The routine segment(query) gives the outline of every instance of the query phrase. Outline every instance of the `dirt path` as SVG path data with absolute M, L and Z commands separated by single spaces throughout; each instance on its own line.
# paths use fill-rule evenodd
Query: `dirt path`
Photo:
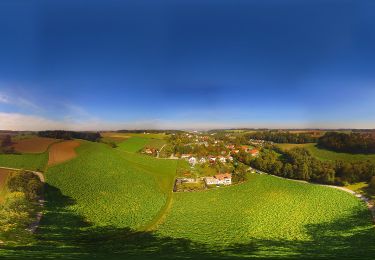
M 165 143 L 161 148 L 160 151 L 157 152 L 157 154 L 156 158 L 159 158 L 159 155 L 160 153 L 166 145 Z
M 153 231 L 164 219 L 167 213 L 171 207 L 172 203 L 172 197 L 173 192 L 172 191 L 167 195 L 167 199 L 166 202 L 162 208 L 154 218 L 154 219 L 145 226 L 139 229 L 142 231 Z
M 35 233 L 35 232 L 39 226 L 43 213 L 42 211 L 36 213 L 36 219 L 30 224 L 26 230 L 30 231 L 31 233 Z M 45 183 L 45 179 L 43 174 L 41 172 L 33 171 L 26 170 L 26 171 L 34 173 L 35 175 L 39 177 L 40 181 L 44 184 Z M 40 207 L 43 208 L 45 202 L 43 192 L 42 194 L 38 201 Z M 23 169 L 12 168 L 4 167 L 0 167 L 0 169 L 19 171 Z

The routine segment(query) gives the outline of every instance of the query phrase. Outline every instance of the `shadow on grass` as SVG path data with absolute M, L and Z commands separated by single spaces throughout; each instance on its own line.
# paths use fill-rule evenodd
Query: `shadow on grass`
M 138 232 L 128 228 L 102 227 L 93 226 L 82 217 L 69 211 L 69 206 L 74 205 L 75 201 L 71 198 L 63 195 L 59 189 L 46 184 L 46 211 L 39 229 L 35 236 L 35 242 L 29 245 L 15 246 L 0 246 L 0 258 L 9 259 L 55 259 L 59 258 L 68 259 L 235 259 L 259 257 L 278 259 L 334 259 L 372 259 L 375 255 L 375 229 L 368 225 L 369 212 L 363 210 L 344 219 L 338 220 L 332 223 L 328 223 L 306 226 L 306 231 L 311 237 L 311 241 L 265 240 L 254 239 L 240 244 L 233 244 L 224 248 L 220 248 L 207 244 L 194 242 L 190 240 L 158 236 L 150 232 Z

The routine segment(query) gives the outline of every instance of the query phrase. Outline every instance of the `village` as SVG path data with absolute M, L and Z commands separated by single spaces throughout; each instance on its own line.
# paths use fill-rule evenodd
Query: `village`
M 145 147 L 142 153 L 159 158 L 172 159 L 179 160 L 174 188 L 174 192 L 195 191 L 218 187 L 231 185 L 243 181 L 247 172 L 255 170 L 239 161 L 250 160 L 258 156 L 263 143 L 256 140 L 244 140 L 241 136 L 237 136 L 230 133 L 221 134 L 217 133 L 203 133 L 194 131 L 194 132 L 177 133 L 171 134 L 167 144 L 163 145 L 160 149 L 153 147 Z

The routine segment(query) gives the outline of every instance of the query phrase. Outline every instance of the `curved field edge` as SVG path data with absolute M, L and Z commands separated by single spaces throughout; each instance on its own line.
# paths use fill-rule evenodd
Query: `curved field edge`
M 46 152 L 49 148 L 49 147 L 55 143 L 61 142 L 61 140 L 60 139 L 48 138 L 44 137 L 32 136 L 32 137 L 16 140 L 13 146 L 17 152 L 24 153 L 24 154 L 31 153 L 33 154 Z
M 47 165 L 48 166 L 50 167 L 54 165 L 65 162 L 74 158 L 77 156 L 76 149 L 78 147 L 81 145 L 81 142 L 77 140 L 69 140 L 67 141 L 63 141 L 56 143 L 55 143 L 50 147 L 48 151 L 49 157 Z
M 256 245 L 263 255 L 274 256 L 279 253 L 286 256 L 291 256 L 302 252 L 306 255 L 313 252 L 317 257 L 327 253 L 331 258 L 344 252 L 351 255 L 362 254 L 364 258 L 375 251 L 375 230 L 371 220 L 371 215 L 364 203 L 346 192 L 327 187 L 295 182 L 264 175 L 251 175 L 249 181 L 244 184 L 196 193 L 174 193 L 172 206 L 163 223 L 158 227 L 157 234 L 163 237 L 184 238 L 199 243 L 204 243 L 215 249 L 231 247 L 242 244 L 244 249 L 251 245 Z M 351 248 L 351 252 L 347 252 L 346 248 Z M 267 248 L 272 245 L 272 249 Z
M 155 159 L 120 151 L 99 143 L 82 142 L 81 146 L 77 148 L 78 156 L 70 161 L 49 168 L 46 173 L 46 181 L 51 188 L 66 197 L 71 201 L 68 209 L 78 215 L 82 216 L 85 221 L 94 225 L 103 226 L 126 227 L 136 229 L 147 224 L 156 216 L 167 200 L 166 188 L 169 182 L 169 177 L 175 174 L 175 167 L 168 162 L 160 162 Z

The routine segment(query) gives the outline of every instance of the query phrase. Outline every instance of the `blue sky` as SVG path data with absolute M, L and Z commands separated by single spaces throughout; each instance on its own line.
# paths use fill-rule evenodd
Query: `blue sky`
M 218 127 L 347 128 L 375 128 L 375 1 L 296 1 L 250 1 L 191 1 L 89 1 L 11 1 L 3 0 L 0 4 L 0 129 L 80 129 L 85 130 L 131 128 L 214 128 Z

